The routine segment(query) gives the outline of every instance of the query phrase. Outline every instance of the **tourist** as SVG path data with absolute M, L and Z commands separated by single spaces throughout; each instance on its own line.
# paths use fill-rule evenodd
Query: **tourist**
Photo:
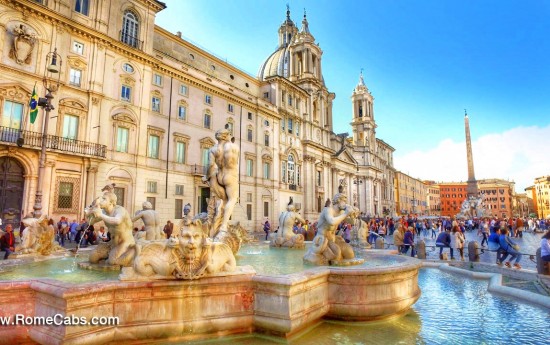
M 411 250 L 411 257 L 415 257 L 414 242 L 414 235 L 413 233 L 414 229 L 412 226 L 407 228 L 407 230 L 404 235 L 403 246 L 402 254 L 406 254 L 408 251 L 410 247 Z
M 265 233 L 265 240 L 268 240 L 268 237 L 271 230 L 271 226 L 268 220 L 266 220 L 263 226 L 263 230 Z
M 98 240 L 103 242 L 107 242 L 109 241 L 109 237 L 107 232 L 105 231 L 105 227 L 101 225 L 97 236 Z
M 346 224 L 343 230 L 343 232 L 342 236 L 346 243 L 350 243 L 351 241 L 351 229 L 352 227 L 350 223 Z
M 13 225 L 8 223 L 5 228 L 5 232 L 0 239 L 0 249 L 4 251 L 5 251 L 4 260 L 8 259 L 9 255 L 15 251 L 15 237 L 13 233 Z
M 550 230 L 549 230 L 542 236 L 541 241 L 541 259 L 546 262 L 550 262 Z
M 484 247 L 485 245 L 483 244 L 488 244 L 489 228 L 489 224 L 487 220 L 485 218 L 479 227 L 478 234 L 480 233 L 483 237 L 481 242 L 481 246 Z
M 77 229 L 79 225 L 76 219 L 73 219 L 73 220 L 69 226 L 69 242 L 74 241 L 75 241 L 76 236 L 77 232 Z
M 500 248 L 499 238 L 500 236 L 500 229 L 493 229 L 488 239 L 487 243 L 489 251 L 495 251 L 496 253 L 496 264 L 498 265 L 502 265 L 502 262 L 508 255 L 505 251 Z
M 460 253 L 462 262 L 464 260 L 463 253 L 463 248 L 464 238 L 462 233 L 458 225 L 454 225 L 452 228 L 451 233 L 450 248 L 451 260 L 455 260 L 454 255 L 454 250 L 456 249 Z
M 163 231 L 167 239 L 170 238 L 173 232 L 173 224 L 169 219 L 163 229 Z
M 508 235 L 508 229 L 505 228 L 501 229 L 501 234 L 499 238 L 499 243 L 502 250 L 506 251 L 506 255 L 501 259 L 501 263 L 509 254 L 510 258 L 505 264 L 505 266 L 511 268 L 511 261 L 515 259 L 514 267 L 521 270 L 521 266 L 519 265 L 522 255 L 519 251 L 519 245 L 513 242 Z
M 432 222 L 431 225 L 431 239 L 437 238 L 437 230 L 439 226 L 439 222 Z
M 522 238 L 523 237 L 524 223 L 523 219 L 520 217 L 518 217 L 516 221 L 516 237 Z
M 446 248 L 450 248 L 450 244 L 451 240 L 450 231 L 449 229 L 445 229 L 445 231 L 441 232 L 438 236 L 436 240 L 436 247 L 440 247 L 440 252 L 439 256 L 442 261 L 443 259 L 443 249 Z
M 90 225 L 84 234 L 85 244 L 86 245 L 93 245 L 97 244 L 97 239 L 95 233 L 95 229 L 93 225 Z
M 395 231 L 393 236 L 394 244 L 397 248 L 399 255 L 401 255 L 403 248 L 404 233 L 404 229 L 402 223 L 399 223 L 398 226 L 397 230 Z

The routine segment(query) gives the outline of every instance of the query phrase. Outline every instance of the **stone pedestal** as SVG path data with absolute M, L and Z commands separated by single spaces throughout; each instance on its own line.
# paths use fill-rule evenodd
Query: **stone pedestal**
M 478 242 L 476 241 L 470 241 L 468 244 L 468 257 L 470 262 L 479 262 L 480 260 L 480 247 Z
M 541 248 L 538 248 L 536 252 L 536 259 L 537 269 L 537 273 L 546 275 L 550 275 L 550 263 L 543 261 L 541 257 Z
M 423 240 L 419 240 L 416 247 L 417 253 L 418 260 L 419 259 L 426 259 L 426 246 L 424 241 Z
M 385 242 L 384 238 L 379 236 L 376 240 L 375 243 L 375 249 L 384 249 L 385 243 Z

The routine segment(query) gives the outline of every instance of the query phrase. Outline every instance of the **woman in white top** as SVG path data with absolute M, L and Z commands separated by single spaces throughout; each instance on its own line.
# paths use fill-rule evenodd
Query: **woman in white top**
M 457 226 L 453 226 L 452 231 L 450 238 L 450 240 L 451 238 L 450 245 L 451 260 L 454 260 L 454 249 L 457 249 L 460 254 L 462 262 L 463 260 L 464 262 L 463 250 L 464 236 L 460 230 L 460 228 L 456 225 Z

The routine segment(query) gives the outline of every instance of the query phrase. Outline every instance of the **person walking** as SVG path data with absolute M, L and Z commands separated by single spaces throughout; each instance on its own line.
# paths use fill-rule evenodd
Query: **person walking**
M 456 225 L 452 227 L 450 238 L 450 248 L 451 260 L 455 260 L 454 255 L 454 250 L 457 250 L 460 254 L 463 243 L 463 235 L 458 225 Z M 463 251 L 461 254 L 462 261 L 464 259 L 463 256 Z
M 550 230 L 549 230 L 542 236 L 541 241 L 541 259 L 546 262 L 550 262 Z
M 4 260 L 8 259 L 9 255 L 15 251 L 15 237 L 13 233 L 13 228 L 12 224 L 8 223 L 5 228 L 6 232 L 4 233 L 0 239 L 0 249 L 4 251 L 5 251 Z
M 403 249 L 404 231 L 404 229 L 402 223 L 399 223 L 398 226 L 397 230 L 394 232 L 393 236 L 394 244 L 397 248 L 399 254 L 401 254 Z
M 519 263 L 521 259 L 522 255 L 519 251 L 520 247 L 509 238 L 508 233 L 508 229 L 504 228 L 505 229 L 501 229 L 501 234 L 499 238 L 499 243 L 502 250 L 506 251 L 506 255 L 503 257 L 502 262 L 506 258 L 509 253 L 510 258 L 505 264 L 505 266 L 511 268 L 511 261 L 515 259 L 515 263 L 512 266 L 518 269 L 522 269 Z
M 271 228 L 271 226 L 268 220 L 266 220 L 263 226 L 263 231 L 264 231 L 266 236 L 265 239 L 266 240 L 268 240 L 268 238 Z

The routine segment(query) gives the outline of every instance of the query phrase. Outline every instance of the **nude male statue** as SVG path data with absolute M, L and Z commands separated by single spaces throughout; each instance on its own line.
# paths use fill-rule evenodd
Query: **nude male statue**
M 295 206 L 291 197 L 289 202 L 287 206 L 287 211 L 281 213 L 279 220 L 279 231 L 276 237 L 272 239 L 271 244 L 273 246 L 290 247 L 303 248 L 304 244 L 304 236 L 301 234 L 295 234 L 293 231 L 293 227 L 297 220 L 298 221 L 305 225 L 305 221 L 300 214 L 295 211 Z
M 145 240 L 158 240 L 162 239 L 162 235 L 160 233 L 160 222 L 158 212 L 154 210 L 150 202 L 147 201 L 142 204 L 143 209 L 137 212 L 133 218 L 132 216 L 132 223 L 140 219 L 143 221 L 145 228 Z
M 231 141 L 231 135 L 228 129 L 221 129 L 216 132 L 215 136 L 218 141 L 209 151 L 209 160 L 207 174 L 203 177 L 203 181 L 208 182 L 213 195 L 218 198 L 218 203 L 216 206 L 216 212 L 213 223 L 213 229 L 225 233 L 228 229 L 228 223 L 238 199 L 238 177 L 239 147 Z
M 320 215 L 317 225 L 318 232 L 313 241 L 313 245 L 304 257 L 304 261 L 318 265 L 322 265 L 328 262 L 336 262 L 345 259 L 354 259 L 353 249 L 339 236 L 335 235 L 338 225 L 348 217 L 354 210 L 353 206 L 346 204 L 347 200 L 347 196 L 340 192 L 333 196 L 332 205 L 327 205 L 323 210 Z
M 135 241 L 132 235 L 132 221 L 130 215 L 124 207 L 116 205 L 117 197 L 112 189 L 104 188 L 104 194 L 93 202 L 90 208 L 84 210 L 89 219 L 89 224 L 92 225 L 103 220 L 111 236 L 111 241 L 102 244 L 91 254 L 89 259 L 91 263 L 97 263 L 102 259 L 107 259 L 106 264 L 126 266 L 130 265 L 135 254 Z

